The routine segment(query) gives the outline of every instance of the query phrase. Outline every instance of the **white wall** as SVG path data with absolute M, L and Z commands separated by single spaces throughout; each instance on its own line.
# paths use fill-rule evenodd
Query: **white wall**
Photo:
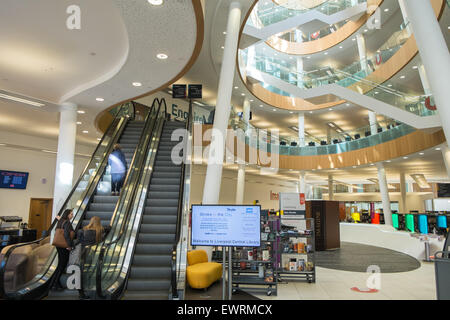
M 289 183 L 279 181 L 275 178 L 265 177 L 248 174 L 246 174 L 245 192 L 244 199 L 244 204 L 253 204 L 253 200 L 259 200 L 262 209 L 279 209 L 279 204 L 278 200 L 270 200 L 270 192 L 276 193 L 283 192 L 297 192 L 297 188 L 295 184 L 289 187 Z M 237 170 L 224 170 L 220 194 L 219 204 L 235 204 L 237 176 Z M 204 182 L 205 178 L 205 170 L 206 166 L 195 165 L 192 177 L 191 192 L 190 200 L 192 204 L 200 204 L 202 200 Z
M 0 189 L 0 216 L 11 215 L 23 217 L 23 222 L 28 222 L 30 198 L 53 198 L 53 194 L 56 160 L 56 154 L 47 153 L 40 151 L 22 150 L 15 148 L 0 146 L 0 169 L 5 170 L 29 172 L 29 177 L 26 190 Z M 57 147 L 57 141 L 30 136 L 6 132 L 0 132 L 0 142 L 20 146 L 36 148 L 44 150 L 56 151 Z M 75 183 L 87 163 L 88 158 L 79 156 L 76 156 L 74 166 L 74 181 Z M 82 154 L 91 154 L 96 146 L 77 145 L 76 152 Z M 42 183 L 42 179 L 47 179 L 46 183 Z

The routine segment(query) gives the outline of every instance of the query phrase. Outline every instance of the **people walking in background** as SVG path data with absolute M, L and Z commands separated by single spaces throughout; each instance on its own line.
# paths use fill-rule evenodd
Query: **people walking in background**
M 127 165 L 125 156 L 122 151 L 119 144 L 115 144 L 113 150 L 108 159 L 108 165 L 110 166 L 112 182 L 111 185 L 111 191 L 112 195 L 119 195 L 125 179 L 127 171 Z

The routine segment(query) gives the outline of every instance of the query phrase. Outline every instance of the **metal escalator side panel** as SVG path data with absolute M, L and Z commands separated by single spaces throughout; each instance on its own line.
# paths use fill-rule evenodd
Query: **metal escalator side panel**
M 60 214 L 66 209 L 70 208 L 74 210 L 74 217 L 71 222 L 75 230 L 79 228 L 87 206 L 92 195 L 95 191 L 100 180 L 106 168 L 107 160 L 107 156 L 114 145 L 117 141 L 128 121 L 129 117 L 116 117 L 112 122 L 110 126 L 99 143 L 92 156 L 61 209 Z M 10 248 L 3 258 L 0 268 L 0 291 L 3 298 L 8 299 L 32 299 L 41 298 L 46 295 L 49 285 L 49 281 L 52 277 L 56 268 L 56 251 L 53 247 L 46 261 L 31 278 L 8 291 L 5 285 L 5 276 L 13 266 L 8 265 L 9 258 L 13 255 L 14 251 L 28 246 L 35 249 L 46 243 L 49 245 L 52 240 L 57 221 L 56 219 L 52 224 L 48 232 L 50 235 L 31 242 L 16 245 Z M 31 255 L 26 263 L 33 263 Z M 85 177 L 89 177 L 86 182 Z

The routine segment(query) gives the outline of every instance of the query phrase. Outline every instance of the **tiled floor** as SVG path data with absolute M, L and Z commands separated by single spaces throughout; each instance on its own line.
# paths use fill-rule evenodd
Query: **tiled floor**
M 421 267 L 413 271 L 397 273 L 386 273 L 380 274 L 381 282 L 381 286 L 379 292 L 375 293 L 359 293 L 351 290 L 352 287 L 356 287 L 365 288 L 369 274 L 360 272 L 352 272 L 321 268 L 317 266 L 317 279 L 316 283 L 292 282 L 285 284 L 279 284 L 278 289 L 278 295 L 269 297 L 264 294 L 259 294 L 251 293 L 256 297 L 267 300 L 375 300 L 379 299 L 384 300 L 436 300 L 435 276 L 434 263 L 421 262 Z

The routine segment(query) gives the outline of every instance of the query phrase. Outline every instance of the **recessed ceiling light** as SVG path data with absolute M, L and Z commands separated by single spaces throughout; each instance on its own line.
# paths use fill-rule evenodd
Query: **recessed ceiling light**
M 314 111 L 309 111 L 310 114 L 314 113 L 312 112 Z
M 142 86 L 142 83 L 138 82 L 133 82 L 132 85 L 136 87 L 138 87 Z
M 356 166 L 353 166 L 353 168 L 356 168 Z
M 77 113 L 80 114 L 85 114 L 85 111 L 83 110 L 78 110 Z
M 274 107 L 273 111 L 276 112 L 276 109 Z
M 325 52 L 324 55 L 328 55 L 328 52 Z
M 148 0 L 149 3 L 156 6 L 161 5 L 163 4 L 163 0 Z
M 439 148 L 435 148 L 436 151 L 440 151 L 442 149 L 438 147 Z
M 348 104 L 347 102 L 346 106 L 350 106 L 349 102 Z
M 413 66 L 412 69 L 414 69 L 414 70 L 419 68 L 417 67 L 419 66 Z
M 237 85 L 236 87 L 235 85 L 234 89 L 238 89 Z
M 222 33 L 225 35 L 228 33 L 225 31 Z
M 157 58 L 163 60 L 167 59 L 168 57 L 168 55 L 163 53 L 159 53 L 158 55 L 157 53 Z
M 245 93 L 241 93 L 241 96 L 245 96 Z
M 87 134 L 89 132 L 86 130 L 84 130 L 83 133 Z
M 422 152 L 420 153 L 418 154 L 420 155 L 424 155 L 424 153 Z
M 40 103 L 33 101 L 32 101 L 9 95 L 3 94 L 0 93 L 0 98 L 2 98 L 10 100 L 27 104 L 38 107 L 42 107 L 46 105 L 41 103 Z
M 258 106 L 261 107 L 263 107 L 263 105 Z
M 388 12 L 389 10 L 389 8 L 387 8 L 383 10 L 385 11 L 383 12 Z
M 0 146 L 5 146 L 7 144 L 0 143 Z
M 409 158 L 407 157 L 403 157 L 404 160 L 405 158 L 405 160 Z
M 333 109 L 331 108 L 329 108 L 329 111 L 333 111 Z
M 385 161 L 389 163 L 392 161 L 390 160 Z
M 104 100 L 104 98 L 96 98 L 96 101 L 101 102 L 105 101 Z
M 78 122 L 75 124 L 80 125 L 82 124 L 82 122 Z
M 224 49 L 224 46 L 221 46 L 221 49 Z
M 340 49 L 343 49 L 343 46 L 339 46 Z
M 400 76 L 400 79 L 405 79 L 407 77 L 403 75 L 404 76 Z
M 293 114 L 293 111 L 288 112 L 291 114 Z
M 250 102 L 254 102 L 253 98 L 252 100 L 251 98 Z
M 101 141 L 101 138 L 97 138 L 97 141 Z
M 392 84 L 388 84 L 388 87 L 392 87 Z

